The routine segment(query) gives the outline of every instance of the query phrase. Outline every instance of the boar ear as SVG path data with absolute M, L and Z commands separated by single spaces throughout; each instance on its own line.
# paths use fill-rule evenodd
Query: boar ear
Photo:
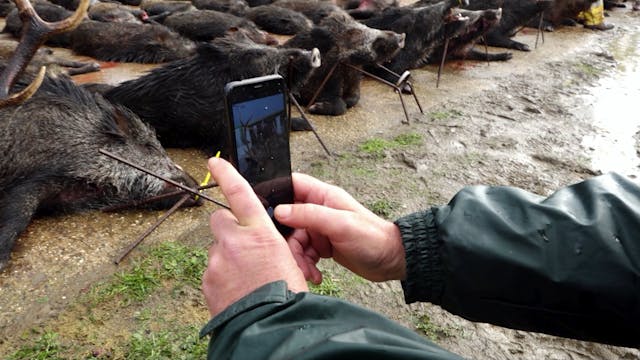
M 130 123 L 128 118 L 120 109 L 116 109 L 114 114 L 114 118 L 117 126 L 120 131 L 125 134 L 130 134 Z

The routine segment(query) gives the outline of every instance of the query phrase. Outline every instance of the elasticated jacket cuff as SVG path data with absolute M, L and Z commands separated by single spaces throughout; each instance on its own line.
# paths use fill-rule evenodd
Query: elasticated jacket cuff
M 444 289 L 443 267 L 440 249 L 442 244 L 438 236 L 435 218 L 436 208 L 407 215 L 399 219 L 395 223 L 400 230 L 405 250 L 406 266 L 406 279 L 401 282 L 404 291 L 405 301 L 408 304 L 419 301 L 439 304 Z

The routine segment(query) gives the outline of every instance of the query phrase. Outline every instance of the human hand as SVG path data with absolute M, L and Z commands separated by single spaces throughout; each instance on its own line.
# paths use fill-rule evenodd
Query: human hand
M 208 163 L 210 172 L 222 191 L 232 211 L 225 209 L 216 210 L 210 217 L 210 228 L 216 240 L 210 247 L 208 252 L 209 258 L 207 268 L 204 273 L 202 286 L 207 305 L 212 316 L 216 315 L 238 300 L 264 284 L 278 280 L 286 280 L 289 290 L 295 292 L 308 291 L 308 286 L 289 249 L 286 242 L 277 230 L 251 187 L 232 165 L 223 159 L 211 158 Z
M 296 205 L 279 205 L 275 210 L 275 218 L 283 224 L 296 229 L 288 238 L 289 246 L 306 279 L 318 285 L 322 280 L 322 275 L 316 266 L 320 258 L 331 258 L 360 276 L 373 281 L 383 281 L 405 278 L 405 254 L 399 230 L 396 225 L 377 216 L 363 206 L 341 188 L 327 184 L 308 175 L 296 173 L 292 176 Z

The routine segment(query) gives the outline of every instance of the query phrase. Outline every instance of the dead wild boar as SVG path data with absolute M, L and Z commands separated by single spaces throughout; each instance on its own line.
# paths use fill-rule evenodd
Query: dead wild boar
M 209 41 L 223 36 L 231 29 L 243 29 L 243 32 L 249 35 L 254 42 L 262 44 L 277 44 L 277 40 L 261 29 L 249 19 L 218 11 L 212 10 L 194 10 L 185 12 L 177 12 L 168 16 L 164 19 L 163 24 L 169 28 L 187 38 L 197 41 Z
M 304 15 L 308 18 L 315 24 L 319 24 L 323 19 L 332 14 L 337 13 L 345 15 L 349 15 L 345 11 L 338 6 L 330 2 L 321 0 L 278 0 L 273 3 L 273 5 L 285 8 L 302 13 Z
M 449 39 L 447 49 L 447 59 L 477 60 L 488 61 L 505 61 L 511 59 L 512 55 L 510 52 L 490 53 L 476 49 L 475 45 L 483 35 L 499 24 L 501 17 L 502 9 L 475 10 L 459 9 L 460 15 L 466 19 L 466 25 L 457 33 L 452 35 Z M 443 45 L 436 47 L 429 57 L 429 63 L 440 63 L 445 50 Z
M 513 40 L 512 37 L 529 22 L 537 17 L 544 11 L 551 6 L 554 0 L 477 0 L 464 7 L 471 10 L 478 10 L 502 8 L 502 17 L 500 23 L 484 36 L 484 40 L 487 45 L 523 51 L 530 51 L 530 47 L 526 44 Z
M 138 78 L 124 82 L 105 93 L 106 97 L 113 102 L 125 105 L 154 127 L 161 143 L 166 147 L 193 147 L 202 149 L 208 154 L 213 154 L 220 149 L 224 157 L 228 156 L 228 134 L 224 108 L 224 87 L 227 82 L 276 73 L 280 73 L 295 92 L 315 67 L 319 66 L 319 52 L 297 49 L 279 48 L 255 43 L 240 31 L 231 36 L 226 36 L 207 43 L 200 43 L 196 56 L 166 64 Z
M 287 35 L 293 35 L 311 29 L 313 25 L 312 21 L 301 13 L 290 9 L 272 5 L 262 5 L 248 9 L 245 13 L 245 17 L 253 22 L 263 30 L 276 34 Z
M 381 13 L 385 8 L 399 6 L 398 0 L 337 0 L 336 4 L 347 11 L 354 19 L 366 19 Z
M 561 26 L 576 26 L 578 23 L 578 14 L 589 9 L 594 1 L 595 0 L 554 0 L 552 4 L 543 12 L 543 18 L 542 29 L 546 31 L 552 31 Z M 538 28 L 540 25 L 540 21 L 539 17 L 535 17 L 528 22 L 527 26 L 529 27 Z
M 98 149 L 104 149 L 131 160 L 151 170 L 188 186 L 195 187 L 196 182 L 172 161 L 158 142 L 153 131 L 129 110 L 121 106 L 112 104 L 100 96 L 83 90 L 66 77 L 46 77 L 38 91 L 28 100 L 20 105 L 8 106 L 0 109 L 0 151 L 3 155 L 0 159 L 0 269 L 6 265 L 15 242 L 36 214 L 66 212 L 95 208 L 138 200 L 175 190 L 175 188 L 160 180 L 100 154 Z M 154 204 L 158 207 L 168 207 L 177 201 L 176 197 Z
M 196 9 L 190 1 L 178 0 L 143 0 L 140 5 L 140 9 L 144 10 L 152 19 L 161 23 L 162 23 L 167 16 L 177 12 L 188 11 L 195 10 Z
M 39 2 L 35 2 L 32 6 L 42 20 L 50 22 L 60 21 L 69 17 L 74 13 L 61 6 L 46 2 L 41 1 Z M 5 26 L 1 32 L 11 34 L 14 38 L 19 38 L 22 30 L 22 22 L 17 8 L 14 8 L 7 16 L 5 20 Z M 71 43 L 71 36 L 69 32 L 65 32 L 63 33 L 50 35 L 45 42 L 45 44 L 51 46 L 69 48 Z
M 145 63 L 161 63 L 187 57 L 194 53 L 196 46 L 194 42 L 172 31 L 167 27 L 157 24 L 125 23 L 116 23 L 85 20 L 71 33 L 71 48 L 75 54 L 89 56 L 99 60 L 106 61 Z
M 47 71 L 51 74 L 59 74 L 74 75 L 98 71 L 100 70 L 100 66 L 97 62 L 89 61 L 86 62 L 70 60 L 62 57 L 55 56 L 51 48 L 42 47 L 38 49 L 29 63 L 25 72 L 33 77 L 38 72 L 41 66 L 47 66 Z M 6 66 L 7 61 L 14 52 L 18 43 L 13 40 L 0 40 L 0 63 L 2 67 Z
M 446 37 L 465 28 L 468 20 L 461 16 L 457 8 L 461 2 L 460 0 L 445 0 L 431 5 L 392 7 L 386 8 L 382 13 L 371 18 L 363 20 L 364 24 L 373 28 L 392 31 L 406 34 L 405 46 L 400 50 L 398 54 L 383 65 L 398 74 L 402 74 L 406 70 L 419 68 L 427 64 L 432 53 L 443 44 Z M 398 80 L 388 73 L 374 68 L 369 69 L 380 76 L 394 83 Z
M 347 109 L 357 104 L 360 97 L 360 84 L 362 76 L 359 71 L 347 65 L 359 68 L 369 64 L 383 63 L 394 57 L 404 45 L 405 35 L 371 28 L 357 22 L 345 13 L 333 13 L 321 21 L 319 25 L 310 31 L 298 34 L 286 42 L 284 46 L 308 49 L 317 46 L 322 56 L 322 66 L 312 74 L 300 91 L 299 97 L 311 113 L 327 115 L 340 115 L 345 113 Z M 321 86 L 321 90 L 315 99 L 313 97 Z M 328 75 L 328 80 L 322 85 Z
M 116 22 L 120 23 L 124 22 L 143 23 L 148 20 L 148 14 L 143 10 L 123 5 L 118 3 L 104 2 L 97 2 L 88 8 L 88 17 L 92 20 L 107 22 Z

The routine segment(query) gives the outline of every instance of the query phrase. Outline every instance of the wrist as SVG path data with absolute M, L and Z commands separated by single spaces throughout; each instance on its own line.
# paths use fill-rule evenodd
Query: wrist
M 388 261 L 387 280 L 404 280 L 406 277 L 406 266 L 405 251 L 399 227 L 394 223 L 389 221 L 385 221 L 385 228 L 384 232 L 386 236 L 386 241 L 389 250 L 388 255 Z

